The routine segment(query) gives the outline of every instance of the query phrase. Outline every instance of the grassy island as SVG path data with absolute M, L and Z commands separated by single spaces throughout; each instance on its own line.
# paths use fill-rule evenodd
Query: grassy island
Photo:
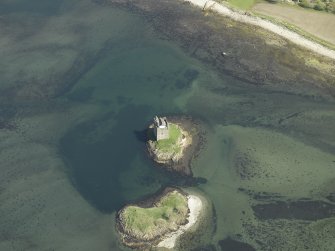
M 189 132 L 182 128 L 179 124 L 175 123 L 169 123 L 169 136 L 167 139 L 153 140 L 148 140 L 148 148 L 151 155 L 156 162 L 164 164 L 169 164 L 176 163 L 183 158 L 184 154 L 186 148 L 191 145 L 192 141 L 192 137 Z
M 207 204 L 203 197 L 192 193 L 190 194 L 180 189 L 168 187 L 160 194 L 146 200 L 137 205 L 129 205 L 125 207 L 118 212 L 116 226 L 122 243 L 126 246 L 140 250 L 152 250 L 153 247 L 162 248 L 160 247 L 176 250 L 174 246 L 179 245 L 178 240 L 188 232 L 198 231 L 199 226 L 204 227 L 198 223 L 203 220 L 205 215 L 207 215 Z
M 123 209 L 120 214 L 120 218 L 123 231 L 127 236 L 144 241 L 152 240 L 165 234 L 172 231 L 175 231 L 179 226 L 187 223 L 188 209 L 188 202 L 187 197 L 176 190 L 169 192 L 163 196 L 150 208 L 144 208 L 137 206 L 128 206 Z

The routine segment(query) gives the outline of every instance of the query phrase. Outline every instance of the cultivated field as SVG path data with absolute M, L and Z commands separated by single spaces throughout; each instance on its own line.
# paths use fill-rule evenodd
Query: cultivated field
M 335 44 L 335 15 L 311 10 L 301 9 L 296 7 L 283 5 L 279 5 L 266 3 L 258 3 L 251 9 L 255 12 L 272 17 L 276 18 L 283 21 L 293 24 L 309 33 L 333 44 Z

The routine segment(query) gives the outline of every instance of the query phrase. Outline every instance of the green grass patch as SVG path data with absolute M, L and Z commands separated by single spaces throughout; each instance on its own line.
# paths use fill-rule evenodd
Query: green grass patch
M 184 222 L 188 212 L 187 198 L 183 195 L 176 191 L 173 191 L 162 198 L 160 202 L 155 207 L 149 208 L 143 208 L 135 206 L 130 206 L 125 209 L 122 214 L 125 228 L 136 236 L 148 236 L 158 235 L 169 229 L 172 225 L 176 224 L 180 224 Z
M 235 7 L 243 10 L 247 10 L 251 8 L 257 1 L 258 0 L 227 0 L 227 2 L 231 5 Z
M 177 144 L 180 140 L 182 136 L 181 130 L 180 127 L 175 124 L 170 123 L 169 126 L 169 139 L 160 140 L 156 142 L 156 147 L 159 151 L 164 152 L 169 152 L 179 153 L 181 149 L 181 147 Z

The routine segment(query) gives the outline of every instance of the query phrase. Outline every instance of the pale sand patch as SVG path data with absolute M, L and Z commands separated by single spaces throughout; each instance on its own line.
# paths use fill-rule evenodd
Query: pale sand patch
M 184 137 L 176 144 L 180 144 L 181 149 L 180 153 L 172 157 L 173 161 L 177 162 L 179 160 L 183 157 L 185 151 L 192 143 L 192 136 L 185 130 L 180 126 L 178 125 L 181 131 L 181 133 Z
M 281 36 L 300 46 L 304 47 L 314 52 L 330 58 L 335 59 L 335 51 L 327 48 L 318 43 L 312 41 L 286 28 L 273 23 L 267 20 L 262 19 L 258 17 L 248 15 L 244 13 L 231 10 L 227 7 L 216 2 L 211 0 L 184 0 L 185 2 L 189 2 L 198 7 L 203 8 L 207 8 L 217 12 L 222 15 L 227 16 L 231 18 L 236 21 L 250 24 L 261 27 L 272 32 Z
M 167 235 L 164 239 L 164 240 L 160 242 L 157 246 L 158 247 L 163 247 L 171 249 L 174 248 L 175 245 L 178 238 L 179 237 L 189 229 L 196 223 L 203 208 L 203 204 L 200 198 L 194 195 L 189 195 L 188 198 L 188 205 L 190 212 L 188 218 L 188 222 L 187 224 L 182 226 L 176 231 Z

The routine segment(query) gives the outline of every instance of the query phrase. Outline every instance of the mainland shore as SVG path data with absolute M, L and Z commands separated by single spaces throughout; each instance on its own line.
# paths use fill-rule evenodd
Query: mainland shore
M 314 52 L 332 59 L 335 59 L 335 51 L 328 48 L 316 42 L 310 40 L 286 28 L 266 20 L 260 18 L 255 16 L 251 16 L 243 12 L 233 10 L 227 7 L 212 0 L 182 0 L 191 4 L 205 10 L 211 10 L 228 17 L 236 21 L 245 23 L 257 26 L 263 28 L 272 32 L 298 45 L 308 49 Z

